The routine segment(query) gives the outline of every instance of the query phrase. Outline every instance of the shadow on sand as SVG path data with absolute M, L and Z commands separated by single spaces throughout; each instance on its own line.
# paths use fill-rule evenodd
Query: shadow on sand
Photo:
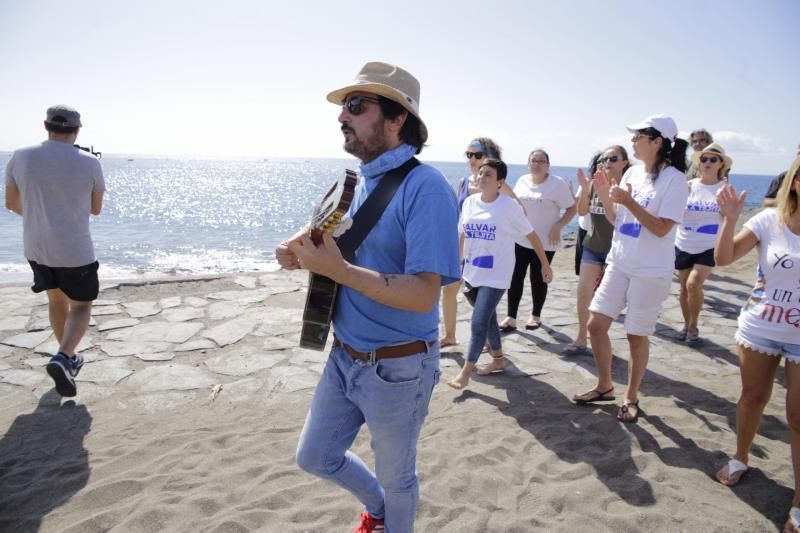
M 711 392 L 648 370 L 642 386 L 643 399 L 640 420 L 646 420 L 663 436 L 672 442 L 673 446 L 664 447 L 646 430 L 635 424 L 623 424 L 616 419 L 617 409 L 622 400 L 622 391 L 618 389 L 616 402 L 578 406 L 553 386 L 529 376 L 519 375 L 521 371 L 486 377 L 473 376 L 473 380 L 504 390 L 507 397 L 505 401 L 467 389 L 452 400 L 459 403 L 473 397 L 494 406 L 504 415 L 514 418 L 517 424 L 562 461 L 573 464 L 589 464 L 595 471 L 598 479 L 625 502 L 635 506 L 655 505 L 655 496 L 650 482 L 641 476 L 633 457 L 630 434 L 636 438 L 642 451 L 655 454 L 664 464 L 674 467 L 698 470 L 707 474 L 714 484 L 714 474 L 728 459 L 721 451 L 704 449 L 658 416 L 647 414 L 647 399 L 660 397 L 672 400 L 688 416 L 696 417 L 711 433 L 725 433 L 724 438 L 735 439 L 735 403 Z M 794 491 L 769 479 L 756 468 L 751 468 L 745 482 L 731 490 L 738 498 L 779 527 L 783 524 Z M 789 442 L 789 432 L 786 423 L 773 416 L 765 415 L 758 434 L 769 439 Z M 615 356 L 613 364 L 614 381 L 618 383 L 627 382 L 627 361 Z M 595 369 L 593 357 L 569 358 L 594 374 Z M 764 448 L 754 444 L 752 456 L 765 457 Z M 445 355 L 463 365 L 463 357 L 457 351 Z M 725 428 L 712 420 L 720 417 L 725 420 Z M 562 431 L 553 431 L 553 423 L 563 424 Z
M 68 500 L 86 485 L 89 477 L 88 453 L 84 446 L 84 439 L 90 430 L 92 418 L 85 406 L 69 401 L 61 403 L 61 396 L 53 390 L 44 393 L 33 413 L 18 415 L 0 441 L 0 531 L 29 532 L 38 531 L 45 516 Z

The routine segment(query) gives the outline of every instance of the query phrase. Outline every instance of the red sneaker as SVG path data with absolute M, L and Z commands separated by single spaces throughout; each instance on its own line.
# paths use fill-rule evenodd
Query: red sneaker
M 373 517 L 366 511 L 361 513 L 359 526 L 354 529 L 353 533 L 361 533 L 384 532 L 384 519 L 377 519 Z

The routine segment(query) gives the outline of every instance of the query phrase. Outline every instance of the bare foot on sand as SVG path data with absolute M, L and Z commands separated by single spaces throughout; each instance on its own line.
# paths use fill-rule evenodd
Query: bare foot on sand
M 447 385 L 454 389 L 458 390 L 462 390 L 464 388 L 469 384 L 470 376 L 461 373 L 455 378 L 447 382 Z

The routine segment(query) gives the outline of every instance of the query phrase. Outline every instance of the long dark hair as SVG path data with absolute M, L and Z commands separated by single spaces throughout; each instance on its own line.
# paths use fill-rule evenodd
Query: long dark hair
M 619 145 L 612 145 L 608 147 L 602 152 L 611 149 L 620 152 L 626 162 L 625 166 L 622 170 L 622 175 L 624 175 L 627 170 L 632 166 L 627 151 L 623 146 Z
M 662 142 L 661 146 L 656 156 L 656 160 L 654 164 L 655 174 L 653 180 L 657 179 L 662 167 L 672 166 L 681 172 L 685 172 L 687 167 L 686 158 L 686 151 L 688 147 L 687 141 L 677 137 L 674 142 L 662 136 L 660 132 L 654 128 L 646 128 L 637 132 L 652 139 L 661 138 Z

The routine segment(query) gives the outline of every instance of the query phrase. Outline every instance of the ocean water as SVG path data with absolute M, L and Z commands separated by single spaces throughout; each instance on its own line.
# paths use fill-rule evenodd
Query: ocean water
M 91 227 L 102 280 L 136 277 L 153 277 L 275 270 L 274 250 L 276 245 L 308 221 L 315 205 L 333 181 L 339 178 L 346 168 L 358 169 L 355 159 L 265 160 L 223 160 L 103 156 L 102 162 L 107 184 L 103 213 L 92 219 Z M 29 268 L 23 254 L 21 218 L 3 208 L 0 212 L 0 283 L 30 280 Z M 730 178 L 738 190 L 748 190 L 748 207 L 758 207 L 773 176 L 734 175 Z M 468 170 L 465 162 L 430 162 L 445 175 L 453 187 Z M 551 173 L 569 179 L 576 184 L 576 167 L 551 166 Z M 526 165 L 509 165 L 509 183 L 511 187 L 527 170 Z M 4 169 L 11 153 L 0 153 L 0 162 Z M 566 231 L 575 230 L 577 223 L 574 219 Z

